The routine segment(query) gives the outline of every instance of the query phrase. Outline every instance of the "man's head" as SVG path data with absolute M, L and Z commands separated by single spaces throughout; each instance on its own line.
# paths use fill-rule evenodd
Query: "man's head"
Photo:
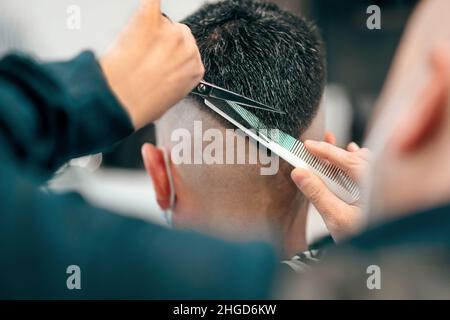
M 373 127 L 368 142 L 368 147 L 374 149 L 376 157 L 373 170 L 370 213 L 376 218 L 388 215 L 404 214 L 450 202 L 450 22 L 449 18 L 450 2 L 446 0 L 437 0 L 422 3 L 411 20 L 378 105 Z
M 319 107 L 324 84 L 325 71 L 323 53 L 320 40 L 314 27 L 309 23 L 271 4 L 247 0 L 231 0 L 207 5 L 186 19 L 185 23 L 190 27 L 199 47 L 206 71 L 205 80 L 216 85 L 285 111 L 284 115 L 276 114 L 261 110 L 251 110 L 270 129 L 279 129 L 298 138 L 322 139 L 323 133 L 323 116 Z M 271 176 L 261 176 L 260 165 L 238 164 L 193 164 L 171 165 L 176 193 L 176 200 L 173 219 L 176 224 L 200 229 L 207 232 L 233 239 L 247 239 L 258 238 L 286 242 L 286 233 L 302 229 L 295 239 L 287 240 L 301 245 L 304 240 L 304 228 L 307 204 L 290 179 L 290 166 L 281 160 L 279 173 Z M 188 97 L 171 109 L 157 124 L 158 145 L 172 152 L 181 141 L 174 141 L 174 132 L 181 128 L 192 134 L 192 144 L 199 140 L 202 147 L 188 146 L 193 160 L 201 152 L 205 153 L 210 143 L 218 143 L 225 159 L 226 137 L 225 129 L 234 127 L 209 109 L 198 97 Z M 167 175 L 158 150 L 147 145 L 143 150 L 146 166 L 153 179 L 161 207 L 166 209 L 168 205 L 168 188 Z M 209 128 L 223 133 L 223 145 L 207 134 Z M 239 135 L 235 140 L 244 142 L 248 150 L 255 143 Z M 199 138 L 196 134 L 199 122 L 203 128 Z

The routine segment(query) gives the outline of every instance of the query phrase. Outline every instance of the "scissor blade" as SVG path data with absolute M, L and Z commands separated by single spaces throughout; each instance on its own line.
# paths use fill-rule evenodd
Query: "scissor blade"
M 259 109 L 275 113 L 284 114 L 286 113 L 283 111 L 272 108 L 258 103 L 254 104 L 256 103 L 251 104 L 232 101 L 230 102 L 234 102 L 239 105 L 243 107 L 248 107 L 256 109 Z M 229 101 L 231 100 L 226 100 Z
M 209 93 L 209 96 L 215 98 L 234 102 L 245 107 L 249 107 L 277 113 L 284 114 L 285 112 L 266 105 L 258 102 L 254 100 L 235 93 L 221 88 L 213 87 Z
M 285 114 L 285 112 L 266 105 L 241 95 L 217 86 L 206 82 L 202 80 L 197 87 L 192 90 L 191 93 L 207 98 L 209 97 L 226 101 L 231 101 L 245 107 L 255 108 L 267 111 L 281 114 Z

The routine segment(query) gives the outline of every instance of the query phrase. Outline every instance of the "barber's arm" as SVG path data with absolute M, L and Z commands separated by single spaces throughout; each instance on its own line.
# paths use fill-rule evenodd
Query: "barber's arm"
M 361 203 L 351 204 L 347 204 L 331 192 L 318 176 L 305 169 L 297 168 L 292 171 L 291 176 L 293 180 L 301 191 L 311 202 L 322 217 L 331 235 L 335 241 L 340 241 L 348 237 L 357 233 L 360 229 L 362 220 L 361 213 Z M 345 150 L 335 146 L 332 141 L 325 142 L 311 141 L 306 141 L 305 145 L 308 150 L 317 157 L 325 160 L 340 168 L 359 184 L 366 168 L 371 154 L 367 148 L 361 148 L 355 143 L 350 143 Z
M 131 219 L 92 207 L 75 194 L 57 195 L 42 192 L 34 178 L 49 173 L 70 158 L 98 150 L 111 144 L 159 116 L 192 88 L 202 76 L 203 70 L 193 37 L 184 26 L 171 23 L 160 15 L 159 2 L 148 0 L 120 39 L 117 45 L 101 62 L 102 69 L 91 53 L 84 53 L 74 60 L 64 63 L 41 65 L 23 56 L 8 56 L 0 62 L 0 281 L 0 298 L 238 298 L 263 298 L 268 296 L 275 269 L 275 257 L 271 248 L 263 244 L 236 245 L 188 232 L 176 232 L 135 219 Z M 78 265 L 81 270 L 81 290 L 69 290 L 66 284 L 67 277 L 66 268 L 71 265 Z
M 199 81 L 203 74 L 203 68 L 195 40 L 186 25 L 172 23 L 161 15 L 158 1 L 146 1 L 111 51 L 101 59 L 101 68 L 92 53 L 86 52 L 69 62 L 41 65 L 26 57 L 17 55 L 10 55 L 0 60 L 0 116 L 1 122 L 0 139 L 4 147 L 2 151 L 3 156 L 9 156 L 19 166 L 24 165 L 34 170 L 52 171 L 70 158 L 97 151 L 111 145 L 140 127 L 155 120 L 166 110 L 189 92 Z

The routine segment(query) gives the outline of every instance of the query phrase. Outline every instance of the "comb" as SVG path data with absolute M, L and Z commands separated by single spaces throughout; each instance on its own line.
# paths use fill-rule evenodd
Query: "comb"
M 318 175 L 334 194 L 347 203 L 351 204 L 357 202 L 360 197 L 360 191 L 358 185 L 342 170 L 329 162 L 319 159 L 308 151 L 303 143 L 290 135 L 280 130 L 267 130 L 259 118 L 238 104 L 231 101 L 221 101 L 209 98 L 205 100 L 205 104 L 214 111 L 231 123 L 240 129 L 246 134 L 264 146 L 295 167 L 305 168 Z M 242 123 L 247 122 L 247 127 Z M 235 119 L 240 117 L 240 121 Z

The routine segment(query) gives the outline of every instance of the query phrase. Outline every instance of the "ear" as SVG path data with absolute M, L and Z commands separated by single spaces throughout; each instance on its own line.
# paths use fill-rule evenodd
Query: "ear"
M 394 134 L 393 138 L 396 146 L 399 152 L 411 152 L 425 145 L 441 127 L 444 123 L 443 118 L 444 111 L 447 105 L 450 91 L 450 49 L 441 47 L 432 51 L 431 58 L 431 74 L 415 106 L 406 115 L 401 124 Z
M 146 143 L 142 146 L 141 151 L 145 168 L 147 172 L 152 179 L 156 195 L 156 199 L 158 204 L 162 210 L 167 210 L 170 206 L 170 185 L 169 178 L 167 174 L 166 167 L 163 150 L 157 148 L 151 144 Z

